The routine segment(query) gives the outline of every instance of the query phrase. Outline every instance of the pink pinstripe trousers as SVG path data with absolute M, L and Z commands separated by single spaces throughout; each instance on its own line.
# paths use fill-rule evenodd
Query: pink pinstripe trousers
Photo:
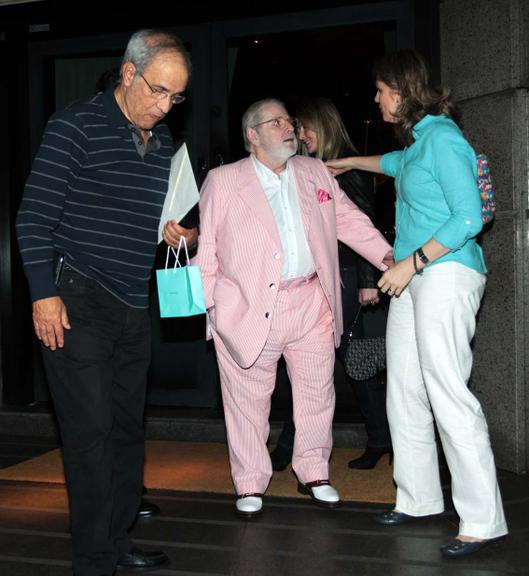
M 243 369 L 234 361 L 217 334 L 212 330 L 219 368 L 232 477 L 237 494 L 265 493 L 272 474 L 271 462 L 266 445 L 269 434 L 269 418 L 271 398 L 275 386 L 277 366 L 280 357 L 284 356 L 292 389 L 296 433 L 293 453 L 292 466 L 301 483 L 329 478 L 328 463 L 332 448 L 332 424 L 335 402 L 335 395 L 333 378 L 335 353 L 332 324 L 332 314 L 319 282 L 316 278 L 310 283 L 294 288 L 279 291 L 275 310 L 271 317 L 271 329 L 265 347 L 251 368 Z

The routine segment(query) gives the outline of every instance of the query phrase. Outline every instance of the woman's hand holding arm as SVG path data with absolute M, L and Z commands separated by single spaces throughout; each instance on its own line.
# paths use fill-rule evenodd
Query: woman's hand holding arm
M 327 167 L 333 176 L 337 176 L 347 171 L 354 169 L 378 173 L 381 173 L 380 162 L 381 155 L 375 156 L 355 156 L 329 160 L 326 163 Z
M 415 273 L 419 272 L 427 265 L 412 253 L 411 255 L 390 267 L 382 276 L 378 283 L 378 286 L 382 292 L 387 293 L 391 296 L 399 296 L 411 280 Z M 430 263 L 447 254 L 450 250 L 432 238 L 422 246 L 422 250 Z
M 413 255 L 404 259 L 393 265 L 383 274 L 378 283 L 378 286 L 382 292 L 386 293 L 391 296 L 399 296 L 411 280 L 415 272 L 413 264 Z

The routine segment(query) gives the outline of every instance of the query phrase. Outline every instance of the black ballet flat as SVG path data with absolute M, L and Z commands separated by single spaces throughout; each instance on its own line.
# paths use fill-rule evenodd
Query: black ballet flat
M 452 558 L 457 558 L 473 554 L 488 546 L 497 544 L 504 540 L 505 536 L 489 539 L 479 541 L 465 542 L 457 538 L 440 547 L 441 552 L 445 557 Z
M 376 523 L 387 526 L 398 525 L 406 523 L 417 519 L 417 517 L 405 514 L 405 513 L 393 510 L 391 511 L 373 516 L 373 519 Z

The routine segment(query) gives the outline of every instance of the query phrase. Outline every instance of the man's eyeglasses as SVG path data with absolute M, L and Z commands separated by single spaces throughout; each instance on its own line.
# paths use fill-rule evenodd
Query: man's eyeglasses
M 291 126 L 296 131 L 298 124 L 296 119 L 289 117 L 277 117 L 275 118 L 260 122 L 250 127 L 253 129 L 264 124 L 271 123 L 274 128 L 282 129 L 286 128 L 287 124 Z
M 171 96 L 165 89 L 156 87 L 152 87 L 143 74 L 139 73 L 142 79 L 144 80 L 151 92 L 152 97 L 158 101 L 162 102 L 169 98 L 172 105 L 176 105 L 182 103 L 186 99 L 185 95 L 179 94 L 175 94 Z

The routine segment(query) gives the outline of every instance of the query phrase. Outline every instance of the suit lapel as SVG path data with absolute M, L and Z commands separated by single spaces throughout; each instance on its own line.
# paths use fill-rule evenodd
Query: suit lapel
M 243 200 L 254 213 L 255 217 L 262 223 L 278 247 L 282 247 L 277 226 L 276 221 L 265 193 L 259 180 L 250 156 L 241 162 L 241 169 L 239 185 L 237 192 Z

